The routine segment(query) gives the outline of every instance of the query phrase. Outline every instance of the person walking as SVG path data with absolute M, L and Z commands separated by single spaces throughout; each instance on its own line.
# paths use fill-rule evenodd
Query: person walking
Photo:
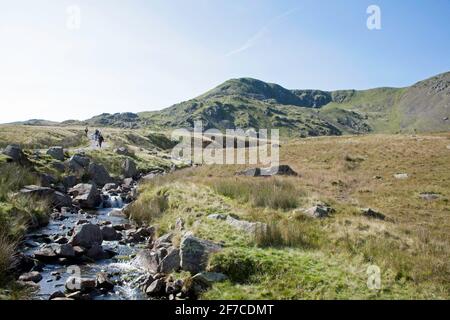
M 85 129 L 85 134 L 87 138 L 88 136 L 88 134 L 89 130 L 87 126 Z
M 98 144 L 99 148 L 102 148 L 102 145 L 104 141 L 104 138 L 101 133 L 100 133 L 98 137 Z

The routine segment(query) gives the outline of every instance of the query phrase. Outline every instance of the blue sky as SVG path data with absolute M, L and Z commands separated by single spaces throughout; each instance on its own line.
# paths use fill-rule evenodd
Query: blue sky
M 450 71 L 450 0 L 420 1 L 302 0 L 127 0 L 39 0 L 0 0 L 0 122 L 39 118 L 54 120 L 85 119 L 97 114 L 131 111 L 157 110 L 194 97 L 231 78 L 250 77 L 280 84 L 288 88 L 314 88 L 327 90 L 352 88 L 361 89 L 382 86 L 405 86 L 439 73 Z M 381 30 L 370 30 L 366 27 L 367 7 L 374 4 L 381 8 Z M 74 5 L 81 9 L 80 29 L 67 28 L 68 15 L 67 8 Z

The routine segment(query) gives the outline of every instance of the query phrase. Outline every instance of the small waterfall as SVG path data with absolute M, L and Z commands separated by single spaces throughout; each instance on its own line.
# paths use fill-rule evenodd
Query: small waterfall
M 103 207 L 110 208 L 122 208 L 124 205 L 123 200 L 121 196 L 115 196 L 107 195 L 106 194 L 107 198 L 104 202 Z

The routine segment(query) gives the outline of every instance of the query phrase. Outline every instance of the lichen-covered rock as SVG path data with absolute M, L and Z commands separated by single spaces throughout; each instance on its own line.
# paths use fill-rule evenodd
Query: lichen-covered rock
M 195 237 L 191 234 L 187 233 L 182 239 L 180 247 L 180 256 L 181 260 L 180 263 L 182 270 L 188 271 L 192 273 L 197 273 L 205 270 L 210 254 L 220 251 L 222 248 L 221 246 L 215 243 Z

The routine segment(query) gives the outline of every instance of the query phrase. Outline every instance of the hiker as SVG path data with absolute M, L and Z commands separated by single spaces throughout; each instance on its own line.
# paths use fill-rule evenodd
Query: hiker
M 88 136 L 88 134 L 89 130 L 87 126 L 85 129 L 85 134 L 87 138 Z
M 99 133 L 98 140 L 98 145 L 101 149 L 102 148 L 102 144 L 104 141 L 104 139 L 102 135 L 100 134 Z
M 100 133 L 98 129 L 96 129 L 94 135 L 94 140 L 97 141 L 98 141 L 98 140 Z

